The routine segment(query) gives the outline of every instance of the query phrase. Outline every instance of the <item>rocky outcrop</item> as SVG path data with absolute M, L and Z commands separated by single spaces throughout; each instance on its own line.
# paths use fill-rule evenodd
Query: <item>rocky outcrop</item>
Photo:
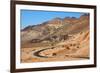
M 21 30 L 21 41 L 22 45 L 24 43 L 34 43 L 46 41 L 50 42 L 55 41 L 63 41 L 71 37 L 67 35 L 73 34 L 77 34 L 75 33 L 81 32 L 85 30 L 89 29 L 89 15 L 83 14 L 85 15 L 80 16 L 80 18 L 71 17 L 67 17 L 63 19 L 61 18 L 59 18 L 57 17 L 49 21 L 36 25 L 28 26 L 25 28 Z

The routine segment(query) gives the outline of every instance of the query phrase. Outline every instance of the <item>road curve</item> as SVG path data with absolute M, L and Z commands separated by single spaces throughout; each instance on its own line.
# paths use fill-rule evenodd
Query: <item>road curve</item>
M 41 52 L 52 48 L 44 48 L 46 49 L 42 49 L 33 53 L 33 55 L 38 56 L 36 57 L 46 58 L 50 58 L 48 56 L 44 56 L 40 55 L 40 51 Z

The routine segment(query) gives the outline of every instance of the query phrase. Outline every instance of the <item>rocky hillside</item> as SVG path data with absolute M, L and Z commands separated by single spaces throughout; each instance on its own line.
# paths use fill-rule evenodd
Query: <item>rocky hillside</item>
M 72 36 L 78 33 L 81 33 L 87 30 L 89 30 L 89 15 L 87 14 L 83 14 L 85 15 L 80 16 L 80 18 L 70 17 L 65 17 L 64 19 L 60 18 L 57 17 L 51 20 L 37 25 L 29 26 L 21 30 L 21 42 L 22 44 L 31 43 L 36 43 L 41 42 L 39 43 L 46 42 L 57 42 L 67 40 L 72 37 L 74 37 Z

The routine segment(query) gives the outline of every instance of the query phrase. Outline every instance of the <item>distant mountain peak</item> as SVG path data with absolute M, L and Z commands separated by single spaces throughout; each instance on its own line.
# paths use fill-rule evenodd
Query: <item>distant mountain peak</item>
M 57 17 L 52 20 L 64 20 L 62 18 L 58 17 Z
M 63 26 L 63 24 L 71 24 L 79 20 L 80 19 L 85 19 L 89 18 L 89 14 L 87 13 L 86 13 L 82 15 L 78 18 L 74 17 L 67 17 L 67 16 L 64 18 L 56 17 L 48 21 L 44 22 L 40 24 L 34 25 L 30 25 L 22 29 L 22 30 L 20 31 L 31 30 L 37 28 L 36 26 L 42 27 L 46 26 L 50 27 L 48 26 L 57 28 Z M 34 28 L 34 27 L 35 27 L 36 28 Z

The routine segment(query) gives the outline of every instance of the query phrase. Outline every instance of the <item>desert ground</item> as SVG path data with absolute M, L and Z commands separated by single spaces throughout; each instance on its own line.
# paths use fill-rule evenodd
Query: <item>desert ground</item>
M 54 44 L 54 45 L 51 43 L 38 43 L 31 45 L 34 47 L 30 48 L 22 48 L 21 51 L 22 51 L 21 56 L 21 62 L 30 62 L 28 63 L 33 62 L 38 62 L 53 61 L 65 61 L 74 60 L 78 60 L 89 59 L 89 31 L 84 31 L 86 32 L 76 34 L 68 40 L 66 41 L 59 42 Z

